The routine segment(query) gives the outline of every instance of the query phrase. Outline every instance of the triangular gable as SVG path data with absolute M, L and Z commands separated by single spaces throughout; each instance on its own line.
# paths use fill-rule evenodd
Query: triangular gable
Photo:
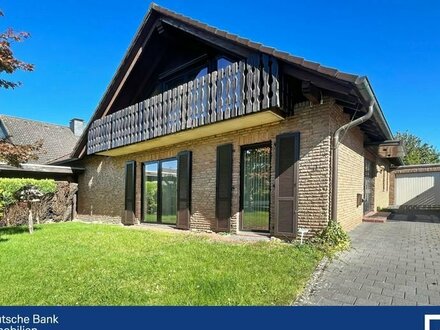
M 216 28 L 168 10 L 153 3 L 150 7 L 132 41 L 125 55 L 105 93 L 77 144 L 71 158 L 82 158 L 85 154 L 87 134 L 90 125 L 93 121 L 106 115 L 119 95 L 137 62 L 143 55 L 154 32 L 161 29 L 165 26 L 172 27 L 208 44 L 225 49 L 229 52 L 243 57 L 247 57 L 257 52 L 273 56 L 286 65 L 286 72 L 302 80 L 312 82 L 316 86 L 353 99 L 361 98 L 355 83 L 362 77 L 341 72 L 335 69 L 322 66 L 318 63 L 307 61 L 302 58 L 285 53 Z M 380 114 L 378 118 L 380 129 L 387 138 L 391 138 L 391 133 L 378 105 Z

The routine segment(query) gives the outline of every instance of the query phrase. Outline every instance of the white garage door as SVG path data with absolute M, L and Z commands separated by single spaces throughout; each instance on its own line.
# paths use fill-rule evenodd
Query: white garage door
M 414 173 L 396 174 L 395 189 L 395 203 L 399 206 L 405 205 L 410 206 L 416 206 L 427 207 L 440 206 L 440 172 L 432 172 L 428 173 Z

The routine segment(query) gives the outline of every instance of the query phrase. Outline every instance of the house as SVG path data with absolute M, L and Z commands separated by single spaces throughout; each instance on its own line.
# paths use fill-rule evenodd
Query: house
M 86 169 L 79 177 L 78 212 L 83 219 L 107 219 L 129 225 L 139 223 L 165 223 L 181 228 L 232 232 L 261 232 L 283 237 L 295 237 L 299 228 L 306 228 L 315 233 L 326 226 L 330 219 L 338 220 L 347 231 L 360 223 L 364 214 L 389 205 L 389 171 L 393 164 L 399 165 L 402 150 L 399 142 L 395 141 L 378 101 L 367 78 L 338 71 L 271 48 L 194 20 L 153 4 L 141 24 L 127 52 L 72 154 L 72 160 Z
M 0 140 L 4 140 L 16 145 L 34 144 L 36 142 L 40 142 L 43 144 L 37 154 L 38 159 L 33 160 L 26 164 L 22 164 L 20 168 L 15 167 L 4 164 L 0 164 L 0 177 L 18 177 L 49 178 L 72 181 L 80 169 L 56 165 L 68 159 L 83 131 L 84 122 L 80 119 L 72 119 L 69 126 L 64 126 L 6 115 L 0 115 Z

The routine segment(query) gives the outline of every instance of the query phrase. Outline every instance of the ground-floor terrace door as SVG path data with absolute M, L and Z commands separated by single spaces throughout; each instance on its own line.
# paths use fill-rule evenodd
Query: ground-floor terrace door
M 143 170 L 143 203 L 142 222 L 170 224 L 175 225 L 177 220 L 177 159 L 173 158 L 164 160 L 144 163 Z
M 257 144 L 259 145 L 246 146 L 242 148 L 241 161 L 241 171 L 242 175 L 241 186 L 241 230 L 246 231 L 253 231 L 268 232 L 270 229 L 270 196 L 271 192 L 270 185 L 271 163 L 271 149 L 270 144 Z

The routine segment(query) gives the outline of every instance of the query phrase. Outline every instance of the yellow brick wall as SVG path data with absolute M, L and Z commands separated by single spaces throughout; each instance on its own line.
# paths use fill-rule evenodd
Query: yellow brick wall
M 191 228 L 205 230 L 216 230 L 215 209 L 216 150 L 218 145 L 232 143 L 234 148 L 233 159 L 233 190 L 231 232 L 237 232 L 239 224 L 240 172 L 240 149 L 243 145 L 272 141 L 272 184 L 274 183 L 275 157 L 275 140 L 277 135 L 288 132 L 301 132 L 300 147 L 298 213 L 298 225 L 317 231 L 326 225 L 329 216 L 330 170 L 330 145 L 332 129 L 330 119 L 334 112 L 340 110 L 329 98 L 322 105 L 312 106 L 307 102 L 296 106 L 294 116 L 275 124 L 271 124 L 179 144 L 168 147 L 117 157 L 87 156 L 82 164 L 86 169 L 85 173 L 79 177 L 80 194 L 78 202 L 79 212 L 82 216 L 91 215 L 120 217 L 124 206 L 124 165 L 127 160 L 137 160 L 137 216 L 140 216 L 141 201 L 140 190 L 141 185 L 140 176 L 142 162 L 174 157 L 182 150 L 191 150 L 193 154 L 192 199 L 192 207 Z M 272 219 L 274 214 L 273 202 L 270 210 Z M 270 200 L 274 200 L 274 191 Z
M 362 222 L 363 212 L 363 204 L 357 206 L 357 194 L 363 194 L 364 180 L 364 135 L 359 127 L 353 127 L 344 134 L 341 134 L 339 149 L 338 182 L 338 187 L 337 202 L 338 206 L 337 213 L 337 221 L 341 223 L 342 227 L 346 230 L 350 230 L 354 228 Z M 333 111 L 332 120 L 332 127 L 334 131 L 339 127 L 348 122 L 350 118 L 348 114 L 343 113 L 341 109 Z

